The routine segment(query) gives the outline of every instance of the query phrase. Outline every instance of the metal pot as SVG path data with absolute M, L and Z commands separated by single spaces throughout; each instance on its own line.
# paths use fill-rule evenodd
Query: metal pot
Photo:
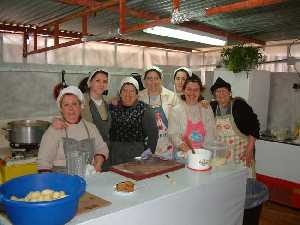
M 9 122 L 7 128 L 2 128 L 2 129 L 7 131 L 7 140 L 12 144 L 18 144 L 31 145 L 40 144 L 43 135 L 47 128 L 49 127 L 50 123 L 46 121 L 36 120 L 21 120 L 17 121 L 13 121 Z

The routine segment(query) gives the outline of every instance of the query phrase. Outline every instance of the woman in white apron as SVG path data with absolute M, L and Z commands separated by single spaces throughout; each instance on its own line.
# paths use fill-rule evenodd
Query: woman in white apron
M 106 143 L 104 142 L 95 125 L 81 118 L 81 113 L 84 103 L 84 96 L 78 88 L 74 86 L 69 86 L 69 87 L 62 89 L 57 99 L 57 103 L 62 115 L 63 120 L 68 123 L 68 127 L 64 129 L 56 129 L 52 126 L 49 127 L 42 137 L 41 143 L 38 154 L 38 167 L 39 171 L 66 171 L 66 155 L 70 152 L 76 151 L 79 154 L 86 153 L 87 157 L 87 163 L 93 164 L 96 171 L 100 172 L 103 163 L 108 157 L 108 149 Z
M 255 177 L 254 162 L 254 153 L 255 141 L 259 136 L 259 122 L 256 115 L 248 104 L 242 98 L 232 98 L 231 94 L 231 85 L 219 77 L 211 88 L 211 91 L 216 100 L 211 103 L 212 108 L 216 119 L 216 128 L 218 139 L 227 145 L 227 159 L 237 164 L 241 164 L 249 168 L 249 177 Z
M 173 153 L 174 149 L 172 144 L 169 139 L 168 134 L 168 115 L 170 108 L 172 108 L 174 104 L 174 93 L 162 86 L 163 72 L 157 67 L 153 66 L 153 67 L 146 69 L 143 79 L 145 87 L 147 88 L 140 92 L 139 93 L 139 99 L 144 102 L 150 105 L 154 111 L 156 120 L 157 126 L 159 130 L 159 136 L 155 153 L 156 154 L 163 157 L 167 159 L 173 159 Z
M 176 149 L 180 151 L 185 154 L 192 148 L 201 148 L 205 143 L 214 141 L 216 136 L 215 135 L 215 124 L 214 117 L 212 111 L 210 107 L 204 107 L 199 103 L 202 98 L 201 94 L 204 89 L 202 85 L 201 80 L 197 75 L 193 75 L 184 82 L 183 90 L 182 101 L 171 110 L 169 122 L 169 135 Z

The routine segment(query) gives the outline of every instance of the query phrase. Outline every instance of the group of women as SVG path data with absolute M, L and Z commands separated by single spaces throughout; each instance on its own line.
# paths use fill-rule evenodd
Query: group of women
M 91 72 L 86 83 L 87 85 L 86 93 L 82 94 L 77 87 L 71 86 L 62 90 L 57 100 L 58 105 L 63 118 L 53 120 L 53 124 L 44 134 L 39 151 L 38 161 L 40 170 L 55 170 L 61 166 L 65 166 L 66 156 L 68 149 L 79 150 L 85 148 L 90 152 L 90 160 L 94 165 L 96 171 L 107 170 L 109 166 L 129 161 L 138 156 L 146 157 L 150 155 L 155 154 L 165 159 L 174 159 L 174 155 L 178 151 L 186 152 L 192 148 L 198 148 L 217 139 L 227 144 L 228 148 L 228 159 L 249 166 L 253 160 L 254 143 L 259 131 L 259 125 L 257 117 L 250 107 L 244 100 L 231 98 L 231 86 L 219 77 L 211 88 L 216 101 L 211 103 L 211 107 L 203 100 L 202 93 L 204 89 L 200 78 L 185 67 L 181 67 L 174 71 L 174 92 L 167 89 L 163 86 L 163 72 L 157 67 L 153 66 L 145 71 L 142 79 L 146 89 L 139 91 L 139 83 L 132 77 L 126 77 L 121 81 L 119 89 L 119 100 L 108 103 L 103 97 L 104 92 L 108 90 L 108 72 L 101 70 Z M 69 98 L 74 100 L 68 103 Z

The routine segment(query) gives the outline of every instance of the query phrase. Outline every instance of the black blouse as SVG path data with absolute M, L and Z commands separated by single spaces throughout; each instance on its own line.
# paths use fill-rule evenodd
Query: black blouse
M 257 116 L 253 111 L 253 110 L 244 100 L 240 98 L 235 98 L 237 99 L 233 99 L 232 114 L 237 127 L 241 132 L 247 136 L 251 135 L 252 136 L 256 138 L 259 138 L 259 130 L 260 130 L 259 126 L 259 122 Z M 215 116 L 216 114 L 217 105 L 218 105 L 217 101 L 213 101 L 210 103 L 214 114 Z

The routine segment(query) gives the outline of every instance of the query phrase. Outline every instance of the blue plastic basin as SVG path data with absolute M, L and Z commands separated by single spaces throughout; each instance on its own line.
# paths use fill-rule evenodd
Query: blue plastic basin
M 57 173 L 45 173 L 41 174 L 37 174 L 18 177 L 7 182 L 0 186 L 0 201 L 3 205 L 6 212 L 9 218 L 14 225 L 61 225 L 66 223 L 73 218 L 77 210 L 79 199 L 81 195 L 85 192 L 86 182 L 81 177 L 74 175 L 75 176 Z M 46 189 L 51 189 L 55 191 L 64 191 L 68 196 L 64 198 L 48 202 L 23 202 L 10 200 L 10 197 L 13 195 L 19 198 L 23 198 L 31 191 L 40 191 Z

